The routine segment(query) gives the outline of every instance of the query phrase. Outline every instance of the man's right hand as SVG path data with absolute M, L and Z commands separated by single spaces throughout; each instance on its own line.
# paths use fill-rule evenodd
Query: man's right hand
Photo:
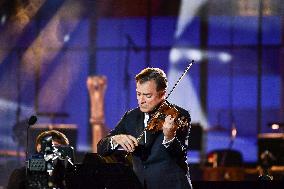
M 114 135 L 112 138 L 114 145 L 117 144 L 121 146 L 125 151 L 129 152 L 133 152 L 135 150 L 135 146 L 138 146 L 138 142 L 136 138 L 130 135 L 121 134 L 119 135 Z

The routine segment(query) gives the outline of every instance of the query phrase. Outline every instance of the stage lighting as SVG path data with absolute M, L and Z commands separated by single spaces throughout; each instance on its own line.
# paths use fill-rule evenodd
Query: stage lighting
M 7 17 L 4 13 L 4 15 L 2 15 L 1 20 L 1 25 L 4 25 L 7 19 Z
M 270 128 L 273 130 L 275 130 L 284 129 L 284 123 L 278 122 L 271 122 L 273 123 L 269 123 L 268 126 Z

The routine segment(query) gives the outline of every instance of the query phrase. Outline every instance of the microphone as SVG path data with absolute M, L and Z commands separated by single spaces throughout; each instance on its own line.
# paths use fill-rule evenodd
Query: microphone
M 30 126 L 34 125 L 37 121 L 37 117 L 34 115 L 33 115 L 29 118 L 28 123 L 29 127 Z
M 125 36 L 127 40 L 127 41 L 130 45 L 136 54 L 137 53 L 140 51 L 140 50 L 136 44 L 134 42 L 132 38 L 129 34 L 125 34 Z

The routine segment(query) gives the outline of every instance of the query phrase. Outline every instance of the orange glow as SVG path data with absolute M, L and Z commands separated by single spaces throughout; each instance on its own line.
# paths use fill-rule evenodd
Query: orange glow
M 32 19 L 44 3 L 47 0 L 38 0 L 36 1 L 30 1 L 28 5 L 16 7 L 16 12 L 9 21 L 5 27 L 3 32 L 1 32 L 0 39 L 0 48 L 1 46 L 0 55 L 0 65 L 6 56 L 13 48 L 16 44 L 17 41 L 23 30 Z

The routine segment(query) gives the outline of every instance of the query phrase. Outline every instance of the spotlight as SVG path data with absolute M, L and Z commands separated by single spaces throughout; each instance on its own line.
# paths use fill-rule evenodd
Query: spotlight
M 222 52 L 218 54 L 218 58 L 220 59 L 222 63 L 229 63 L 227 62 L 231 61 L 232 57 L 230 54 L 223 52 Z
M 277 124 L 272 124 L 271 128 L 274 130 L 275 130 L 279 129 L 279 125 Z
M 7 19 L 7 17 L 4 13 L 4 15 L 2 15 L 1 19 L 0 23 L 1 21 L 1 25 L 4 25 Z
M 274 130 L 284 129 L 284 123 L 276 122 L 271 122 L 273 123 L 269 123 L 268 126 L 270 128 Z
M 70 36 L 71 35 L 67 34 L 65 35 L 63 41 L 64 39 L 64 43 L 68 42 L 70 40 Z

